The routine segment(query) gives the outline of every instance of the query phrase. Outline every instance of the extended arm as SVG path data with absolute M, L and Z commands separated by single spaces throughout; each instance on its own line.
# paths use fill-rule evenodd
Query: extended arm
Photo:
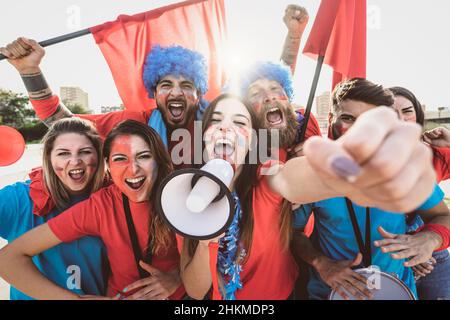
M 9 283 L 19 290 L 36 299 L 62 300 L 73 299 L 80 298 L 75 294 L 58 286 L 48 279 L 37 269 L 32 260 L 32 257 L 38 254 L 61 243 L 61 241 L 56 237 L 47 224 L 44 224 L 28 232 L 5 247 L 0 252 L 0 275 Z

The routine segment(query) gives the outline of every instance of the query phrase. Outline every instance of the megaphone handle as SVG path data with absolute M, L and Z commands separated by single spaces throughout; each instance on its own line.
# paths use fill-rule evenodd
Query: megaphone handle
M 211 274 L 212 280 L 212 285 L 213 289 L 212 296 L 212 300 L 222 300 L 221 294 L 220 294 L 218 282 L 217 267 L 218 254 L 219 246 L 218 242 L 210 242 L 208 246 L 209 247 L 210 267 Z
M 203 176 L 199 174 L 195 174 L 192 178 L 191 183 L 191 188 L 192 190 L 200 178 L 204 177 Z M 221 187 L 219 194 L 213 199 L 211 203 L 217 202 L 218 201 L 222 199 L 225 195 L 225 189 L 224 191 Z

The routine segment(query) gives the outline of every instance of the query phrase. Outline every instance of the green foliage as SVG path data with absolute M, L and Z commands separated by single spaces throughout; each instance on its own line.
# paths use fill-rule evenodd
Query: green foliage
M 89 114 L 91 113 L 90 110 L 85 109 L 84 107 L 78 104 L 71 104 L 64 100 L 63 101 L 64 105 L 74 114 Z
M 21 128 L 27 125 L 37 124 L 39 120 L 36 116 L 34 110 L 28 106 L 29 102 L 29 98 L 24 95 L 1 89 L 0 90 L 0 124 L 6 125 L 17 128 Z

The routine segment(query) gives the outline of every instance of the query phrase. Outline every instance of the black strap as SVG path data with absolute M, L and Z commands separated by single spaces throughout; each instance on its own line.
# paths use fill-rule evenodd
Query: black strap
M 128 199 L 123 193 L 122 196 L 123 203 L 126 219 L 127 225 L 132 246 L 134 254 L 136 265 L 141 279 L 145 278 L 150 276 L 150 274 L 140 266 L 139 262 L 142 260 L 146 263 L 151 264 L 152 260 L 153 239 L 153 232 L 150 232 L 149 237 L 147 250 L 145 259 L 142 259 L 142 255 L 134 223 L 132 217 Z
M 364 267 L 369 267 L 372 263 L 371 237 L 371 228 L 370 213 L 370 209 L 366 208 L 365 242 L 363 244 L 363 239 L 357 220 L 353 205 L 351 201 L 347 198 L 345 198 L 348 210 L 352 224 L 356 240 L 358 244 L 359 249 L 363 256 L 363 263 Z

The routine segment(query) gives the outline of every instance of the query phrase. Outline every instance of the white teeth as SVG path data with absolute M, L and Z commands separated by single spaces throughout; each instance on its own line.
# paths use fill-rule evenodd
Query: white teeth
M 139 177 L 141 178 L 127 179 L 126 178 L 126 182 L 133 183 L 133 184 L 136 183 L 140 182 L 146 178 L 144 177 Z
M 72 170 L 70 171 L 69 172 L 69 173 L 74 174 L 80 174 L 84 173 L 84 170 Z
M 232 142 L 226 139 L 220 138 L 222 139 L 218 139 L 216 142 L 216 145 L 221 144 L 225 144 L 229 146 L 233 146 Z
M 267 112 L 274 112 L 279 110 L 279 109 L 275 107 L 271 109 Z
M 180 103 L 171 103 L 170 106 L 173 107 L 181 107 L 184 106 Z

